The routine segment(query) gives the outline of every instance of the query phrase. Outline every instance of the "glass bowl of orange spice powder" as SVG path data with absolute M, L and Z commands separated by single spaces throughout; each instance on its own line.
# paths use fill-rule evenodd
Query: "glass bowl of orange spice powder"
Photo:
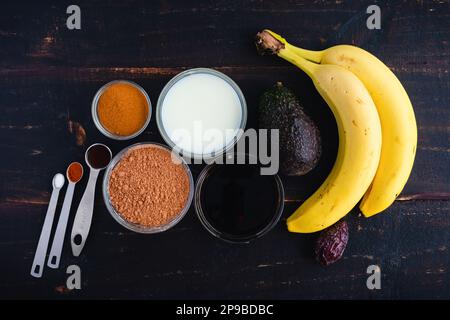
M 148 95 L 142 87 L 133 82 L 125 80 L 116 80 L 108 83 L 101 87 L 97 92 L 92 102 L 92 114 L 94 122 L 99 131 L 110 138 L 118 140 L 125 140 L 133 138 L 137 136 L 145 130 L 151 118 L 151 103 Z

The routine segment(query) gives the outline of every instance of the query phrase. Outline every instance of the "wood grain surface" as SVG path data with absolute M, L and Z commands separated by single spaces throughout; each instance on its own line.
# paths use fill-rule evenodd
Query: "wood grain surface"
M 82 30 L 68 30 L 65 25 L 67 3 L 28 2 L 12 1 L 2 4 L 0 15 L 0 225 L 0 298 L 193 298 L 358 299 L 450 298 L 450 6 L 448 1 L 128 1 L 77 2 L 82 11 Z M 45 269 L 43 279 L 32 278 L 29 273 L 50 194 L 52 175 L 63 171 L 71 161 L 83 161 L 85 147 L 94 142 L 104 142 L 116 153 L 129 144 L 141 141 L 162 141 L 154 117 L 144 134 L 128 142 L 113 141 L 100 134 L 91 120 L 90 104 L 97 89 L 112 79 L 131 79 L 147 89 L 154 106 L 165 83 L 178 72 L 193 67 L 213 67 L 232 77 L 244 92 L 249 109 L 248 128 L 257 126 L 256 111 L 260 94 L 279 80 L 293 89 L 310 115 L 319 125 L 324 143 L 324 154 L 317 168 L 304 177 L 283 177 L 286 199 L 283 221 L 265 237 L 247 245 L 230 245 L 214 238 L 203 229 L 192 207 L 183 221 L 171 230 L 159 235 L 139 235 L 122 228 L 108 214 L 98 191 L 91 233 L 82 256 L 74 259 L 66 239 L 61 266 L 60 270 Z M 274 57 L 258 57 L 252 41 L 256 32 L 267 27 L 283 34 L 290 42 L 312 49 L 321 49 L 337 43 L 356 44 L 376 54 L 396 73 L 410 95 L 417 117 L 419 137 L 415 166 L 407 185 L 397 201 L 387 212 L 368 219 L 360 217 L 357 208 L 349 215 L 350 241 L 343 260 L 325 269 L 313 260 L 313 244 L 317 235 L 288 234 L 284 221 L 325 179 L 335 159 L 337 147 L 337 130 L 332 114 L 307 77 L 294 67 Z M 78 264 L 82 271 L 82 290 L 67 291 L 65 267 Z M 365 9 L 374 2 L 381 7 L 382 30 L 367 30 Z M 371 291 L 366 288 L 366 268 L 373 263 L 379 265 L 382 273 L 382 289 Z M 79 146 L 68 128 L 68 121 L 79 122 L 87 132 L 85 146 Z M 86 178 L 77 186 L 69 228 L 86 182 Z M 191 166 L 195 178 L 203 167 Z

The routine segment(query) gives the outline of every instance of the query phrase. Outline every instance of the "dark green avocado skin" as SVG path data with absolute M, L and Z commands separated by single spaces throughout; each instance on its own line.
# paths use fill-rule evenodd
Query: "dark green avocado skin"
M 304 175 L 316 166 L 320 157 L 321 151 L 321 142 L 319 130 L 315 124 L 304 111 L 297 98 L 293 92 L 278 82 L 275 86 L 267 91 L 261 96 L 259 108 L 259 124 L 260 128 L 271 129 L 279 129 L 279 145 L 280 167 L 280 173 L 286 175 Z

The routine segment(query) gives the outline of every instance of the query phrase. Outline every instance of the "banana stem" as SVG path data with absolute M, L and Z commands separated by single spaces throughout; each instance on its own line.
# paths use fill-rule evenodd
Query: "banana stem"
M 321 62 L 324 51 L 317 51 L 309 50 L 294 46 L 292 46 L 292 50 L 298 55 L 312 62 L 319 63 Z
M 280 50 L 277 54 L 280 57 L 300 68 L 302 70 L 311 78 L 314 78 L 314 74 L 315 70 L 319 67 L 319 65 L 310 61 L 299 55 L 293 50 L 293 45 L 292 47 L 289 43 L 285 43 L 285 48 Z
M 306 59 L 298 53 L 300 48 L 297 48 L 288 43 L 286 40 L 279 35 L 269 30 L 264 30 L 256 35 L 256 44 L 258 51 L 262 54 L 276 54 L 280 57 L 302 69 L 307 75 L 313 78 L 313 72 L 317 69 L 319 65 L 310 61 Z M 318 55 L 320 52 L 311 51 L 312 54 L 306 56 L 320 60 Z
M 266 29 L 262 33 L 266 32 L 267 33 L 275 39 L 287 47 L 288 45 L 290 49 L 290 50 L 305 59 L 316 63 L 320 63 L 321 62 L 324 51 L 316 51 L 304 49 L 296 46 L 291 45 L 287 40 L 280 35 L 270 30 Z

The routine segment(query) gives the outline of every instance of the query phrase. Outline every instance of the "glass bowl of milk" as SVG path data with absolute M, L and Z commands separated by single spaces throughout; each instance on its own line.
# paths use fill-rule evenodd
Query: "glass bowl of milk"
M 229 77 L 218 71 L 206 68 L 194 68 L 180 73 L 170 80 L 162 90 L 157 103 L 156 114 L 157 126 L 165 142 L 177 152 L 186 157 L 197 159 L 210 159 L 221 155 L 232 148 L 242 135 L 245 128 L 247 117 L 247 108 L 244 96 L 237 84 Z

